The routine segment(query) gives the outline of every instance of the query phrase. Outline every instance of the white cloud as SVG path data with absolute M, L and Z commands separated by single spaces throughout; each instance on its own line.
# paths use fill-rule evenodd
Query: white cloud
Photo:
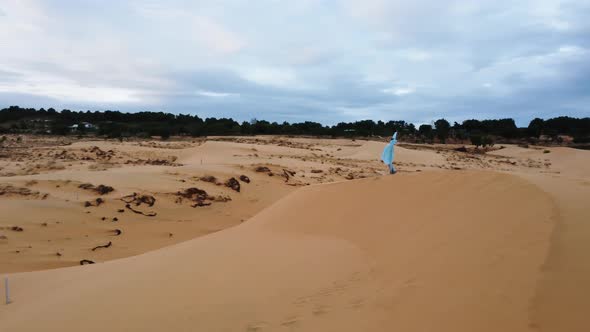
M 383 89 L 382 91 L 383 93 L 390 94 L 398 96 L 402 96 L 411 94 L 415 92 L 415 90 L 414 88 L 406 87 L 395 87 L 397 88 L 393 88 Z
M 240 75 L 247 80 L 262 85 L 287 88 L 297 88 L 298 82 L 295 70 L 288 68 L 281 68 L 258 66 L 246 66 L 248 67 L 238 68 Z
M 419 62 L 426 61 L 432 59 L 433 55 L 429 52 L 423 50 L 417 49 L 408 49 L 400 51 L 394 53 L 405 59 L 412 61 Z
M 246 44 L 244 40 L 235 33 L 213 19 L 189 10 L 185 10 L 156 3 L 142 3 L 135 7 L 137 12 L 144 17 L 149 19 L 158 21 L 157 24 L 164 26 L 168 29 L 172 29 L 178 33 L 180 38 L 188 38 L 202 45 L 208 51 L 224 54 L 231 54 L 240 51 Z
M 326 50 L 319 47 L 304 47 L 295 52 L 291 52 L 287 55 L 289 59 L 289 63 L 293 65 L 297 65 L 302 66 L 315 64 L 324 59 L 328 56 Z
M 588 52 L 589 51 L 581 47 L 574 45 L 565 45 L 560 47 L 559 46 L 557 53 L 561 55 L 572 56 L 583 56 L 587 54 Z
M 235 97 L 240 95 L 238 94 L 231 93 L 219 92 L 204 90 L 197 90 L 196 94 L 201 96 L 208 97 L 216 98 Z
M 208 18 L 196 16 L 192 18 L 192 23 L 195 29 L 191 32 L 196 34 L 196 38 L 200 40 L 211 49 L 225 54 L 238 52 L 240 50 L 245 46 L 245 42 L 221 25 Z
M 63 102 L 85 103 L 96 104 L 131 103 L 138 103 L 142 101 L 139 95 L 139 91 L 130 90 L 130 89 L 99 86 L 90 87 L 78 85 L 72 82 L 47 82 L 41 81 L 34 84 L 30 83 L 4 84 L 0 84 L 0 92 L 9 93 L 27 94 L 32 95 L 51 98 Z

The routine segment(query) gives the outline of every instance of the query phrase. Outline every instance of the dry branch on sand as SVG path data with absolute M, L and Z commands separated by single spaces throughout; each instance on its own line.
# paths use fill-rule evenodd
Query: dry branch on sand
M 285 169 L 283 169 L 282 177 L 286 178 L 285 179 L 285 182 L 288 182 L 290 178 L 294 176 L 296 173 L 296 172 L 291 170 Z
M 95 202 L 91 202 L 89 201 L 84 202 L 84 207 L 89 207 L 93 206 L 97 207 L 101 205 L 106 202 L 101 198 L 98 198 L 93 201 Z
M 272 176 L 272 172 L 268 167 L 264 166 L 259 166 L 254 169 L 256 173 L 257 172 L 262 173 L 266 173 L 270 176 Z
M 112 159 L 113 156 L 115 156 L 115 152 L 112 150 L 104 151 L 98 147 L 96 146 L 94 146 L 90 148 L 91 149 L 87 152 L 94 153 L 98 159 L 104 159 L 108 160 Z M 85 152 L 87 151 L 83 150 L 81 151 Z
M 145 159 L 127 160 L 124 164 L 131 165 L 143 165 L 162 166 L 171 166 L 178 167 L 176 166 L 181 166 L 183 165 L 175 162 L 176 158 L 177 157 L 170 157 L 171 160 L 165 159 L 151 159 L 143 160 Z
M 145 216 L 152 217 L 157 216 L 157 213 L 152 211 L 153 212 L 145 212 L 138 210 L 134 209 L 130 204 L 126 204 L 125 207 L 131 211 L 137 214 L 140 214 Z
M 200 181 L 212 183 L 218 185 L 220 184 L 215 176 L 207 175 L 199 178 Z
M 45 199 L 49 196 L 47 193 L 43 194 L 37 191 L 32 190 L 27 188 L 17 187 L 12 185 L 8 184 L 6 185 L 0 185 L 0 196 L 16 196 L 31 197 L 36 198 Z
M 156 200 L 154 196 L 148 195 L 142 195 L 135 193 L 133 193 L 133 194 L 122 197 L 123 198 L 119 199 L 128 204 L 136 204 L 134 205 L 139 206 L 142 204 L 146 204 L 151 207 L 155 204 Z
M 108 247 L 112 246 L 112 242 L 110 241 L 105 245 L 100 245 L 95 247 L 90 250 L 95 251 L 98 249 L 105 248 L 110 248 Z
M 145 212 L 132 208 L 132 204 L 136 206 L 141 206 L 143 203 L 151 207 L 155 204 L 156 200 L 154 196 L 148 195 L 142 195 L 134 193 L 123 197 L 119 199 L 127 204 L 124 206 L 131 211 L 137 214 L 141 214 L 145 216 L 152 217 L 156 216 L 158 214 L 155 212 Z
M 176 194 L 178 197 L 176 201 L 177 203 L 181 203 L 183 198 L 195 203 L 191 207 L 206 206 L 211 205 L 211 202 L 206 202 L 207 200 L 212 201 L 214 200 L 214 197 L 209 195 L 206 191 L 198 188 L 189 188 L 183 191 L 180 191 Z
M 115 190 L 114 189 L 114 188 L 110 186 L 103 185 L 101 184 L 97 186 L 92 185 L 94 184 L 87 183 L 83 183 L 78 186 L 78 188 L 82 188 L 81 189 L 93 191 L 101 195 L 107 194 Z
M 177 196 L 176 203 L 182 203 L 184 199 L 194 203 L 190 206 L 195 207 L 209 206 L 213 202 L 224 202 L 231 201 L 231 198 L 228 196 L 213 196 L 209 195 L 206 191 L 198 188 L 189 188 L 182 191 L 177 192 L 176 195 Z

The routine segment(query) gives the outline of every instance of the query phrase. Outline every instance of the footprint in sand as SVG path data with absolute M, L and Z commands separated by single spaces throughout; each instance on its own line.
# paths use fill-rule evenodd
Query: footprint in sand
M 350 302 L 351 308 L 357 309 L 361 308 L 364 304 L 364 300 L 362 299 L 356 299 Z
M 254 332 L 261 331 L 266 327 L 268 327 L 268 323 L 264 322 L 260 321 L 262 322 L 254 322 L 247 325 L 246 331 L 249 332 Z
M 415 278 L 411 278 L 409 279 L 404 282 L 404 286 L 407 287 L 412 287 L 416 285 L 417 281 L 417 279 Z
M 285 318 L 281 324 L 282 326 L 291 327 L 295 327 L 299 325 L 300 319 L 296 316 L 292 316 Z
M 317 306 L 312 310 L 312 314 L 316 316 L 318 316 L 323 315 L 328 313 L 328 311 L 329 311 L 327 306 Z
M 309 301 L 310 297 L 301 297 L 292 302 L 292 303 L 297 306 L 301 306 L 305 304 Z

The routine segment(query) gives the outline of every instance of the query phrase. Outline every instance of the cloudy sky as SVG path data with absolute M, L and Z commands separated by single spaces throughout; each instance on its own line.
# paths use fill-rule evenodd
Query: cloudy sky
M 561 115 L 590 116 L 590 0 L 565 1 L 553 0 L 416 0 L 412 1 L 390 0 L 160 0 L 0 0 L 0 107 L 11 105 L 97 110 L 116 109 L 123 111 L 153 110 L 248 120 L 254 118 L 276 121 L 318 121 L 326 124 L 363 119 L 402 120 L 426 124 L 443 116 L 451 121 L 469 118 L 516 118 L 518 125 L 526 125 L 531 118 Z

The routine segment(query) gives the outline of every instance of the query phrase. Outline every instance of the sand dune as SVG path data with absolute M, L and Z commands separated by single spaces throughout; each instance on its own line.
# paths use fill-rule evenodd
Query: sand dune
M 305 187 L 281 200 L 238 227 L 139 256 L 90 266 L 11 275 L 14 303 L 0 307 L 0 320 L 6 331 L 103 331 L 163 331 L 275 331 L 299 329 L 309 331 L 379 331 L 395 329 L 406 331 L 525 331 L 529 326 L 528 309 L 549 244 L 554 208 L 551 198 L 535 186 L 513 176 L 481 172 L 454 173 L 434 172 Z
M 197 141 L 65 142 L 39 142 L 21 149 L 14 147 L 8 157 L 0 161 L 0 272 L 36 271 L 9 274 L 13 303 L 0 306 L 0 331 L 129 331 L 295 331 L 588 331 L 590 263 L 586 256 L 590 234 L 587 205 L 590 194 L 590 152 L 565 148 L 525 148 L 509 145 L 488 153 L 455 151 L 452 146 L 410 145 L 396 149 L 397 176 L 383 176 L 385 168 L 377 159 L 385 142 L 269 137 L 223 137 Z M 120 199 L 135 192 L 156 197 L 156 204 L 130 207 L 145 212 L 156 212 L 154 218 L 131 212 Z M 179 201 L 177 192 L 196 187 L 207 191 L 213 205 L 195 208 L 187 197 Z M 103 194 L 79 187 L 83 183 L 112 185 L 115 191 Z M 242 182 L 239 193 L 222 184 L 228 179 L 246 175 L 251 183 Z M 86 258 L 98 264 L 79 266 L 79 260 Z M 100 198 L 105 202 L 97 206 L 83 206 Z M 230 197 L 231 201 L 214 201 L 215 197 Z M 204 181 L 204 175 L 217 179 Z
M 536 160 L 545 163 L 551 164 L 551 172 L 556 173 L 560 173 L 577 178 L 584 177 L 590 177 L 590 151 L 582 150 L 564 147 L 538 147 L 524 148 L 516 146 L 508 146 L 507 148 L 491 152 L 492 155 L 505 156 L 513 158 Z

